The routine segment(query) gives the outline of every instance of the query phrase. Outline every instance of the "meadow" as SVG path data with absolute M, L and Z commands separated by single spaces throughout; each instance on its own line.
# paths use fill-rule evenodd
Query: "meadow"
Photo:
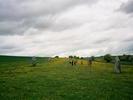
M 31 58 L 29 57 L 2 57 L 4 56 L 0 57 L 0 100 L 133 100 L 133 66 L 131 65 L 122 65 L 122 72 L 121 74 L 117 74 L 113 72 L 113 70 L 114 64 L 112 63 L 98 62 L 94 61 L 91 68 L 88 66 L 85 60 L 83 65 L 80 64 L 80 59 L 79 62 L 76 66 L 71 66 L 69 63 L 67 58 L 60 58 L 54 59 L 50 61 L 49 62 L 47 58 L 38 58 L 38 63 L 36 67 L 32 67 L 31 64 Z

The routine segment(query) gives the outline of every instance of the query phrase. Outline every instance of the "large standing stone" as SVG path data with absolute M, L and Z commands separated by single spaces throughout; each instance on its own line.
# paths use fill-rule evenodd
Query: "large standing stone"
M 116 57 L 115 58 L 115 64 L 114 71 L 117 73 L 121 73 L 121 69 L 120 60 L 118 56 Z
M 48 62 L 51 62 L 52 60 L 53 59 L 49 57 L 48 60 Z

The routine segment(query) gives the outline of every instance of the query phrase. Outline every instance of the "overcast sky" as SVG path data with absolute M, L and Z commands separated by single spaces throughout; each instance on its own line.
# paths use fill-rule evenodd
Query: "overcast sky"
M 0 55 L 10 55 L 33 56 L 53 56 L 57 55 L 62 56 L 74 55 L 83 56 L 96 56 L 103 55 L 108 53 L 113 54 L 133 54 L 133 0 L 0 0 Z

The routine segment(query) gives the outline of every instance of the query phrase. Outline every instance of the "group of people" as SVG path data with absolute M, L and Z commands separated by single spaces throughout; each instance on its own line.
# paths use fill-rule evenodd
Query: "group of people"
M 69 63 L 73 66 L 77 64 L 78 62 L 78 60 L 74 58 L 70 58 L 69 61 Z M 92 58 L 91 57 L 87 59 L 88 66 L 91 66 L 92 64 Z M 80 60 L 81 65 L 83 65 L 83 60 Z
M 121 73 L 121 69 L 120 60 L 118 56 L 115 57 L 115 61 L 114 72 L 117 73 Z M 76 65 L 78 61 L 76 60 L 78 59 L 71 58 L 69 62 L 72 66 Z M 33 67 L 36 66 L 37 62 L 37 60 L 35 56 L 33 56 L 32 59 L 32 65 Z M 88 66 L 90 66 L 91 68 L 92 64 L 92 58 L 91 57 L 87 59 Z M 83 65 L 83 60 L 81 60 L 81 64 Z M 50 58 L 50 60 L 51 60 L 51 59 Z
M 77 64 L 77 60 L 76 59 L 72 59 L 68 62 L 73 66 Z
M 118 56 L 115 57 L 115 61 L 114 72 L 117 73 L 121 73 L 121 67 L 120 60 Z M 70 57 L 69 62 L 72 66 L 76 65 L 78 61 L 76 60 L 78 59 L 71 58 Z M 88 66 L 92 67 L 90 66 L 92 66 L 92 61 L 93 61 L 91 57 L 87 59 Z M 81 61 L 81 65 L 83 65 L 83 60 L 79 60 Z

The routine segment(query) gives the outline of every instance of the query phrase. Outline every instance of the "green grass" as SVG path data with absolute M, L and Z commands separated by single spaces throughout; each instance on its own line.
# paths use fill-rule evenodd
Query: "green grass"
M 50 62 L 48 62 L 46 58 L 42 58 L 38 60 L 38 65 L 35 67 L 31 67 L 29 58 L 24 58 L 26 59 L 7 61 L 12 58 L 9 58 L 6 62 L 6 60 L 0 62 L 0 100 L 132 100 L 133 98 L 133 66 L 129 65 L 122 65 L 122 73 L 120 74 L 115 74 L 113 71 L 113 64 L 98 62 L 93 62 L 92 69 L 89 68 L 85 62 L 83 66 L 79 64 L 76 66 L 72 66 L 68 63 L 67 59 L 56 59 Z

